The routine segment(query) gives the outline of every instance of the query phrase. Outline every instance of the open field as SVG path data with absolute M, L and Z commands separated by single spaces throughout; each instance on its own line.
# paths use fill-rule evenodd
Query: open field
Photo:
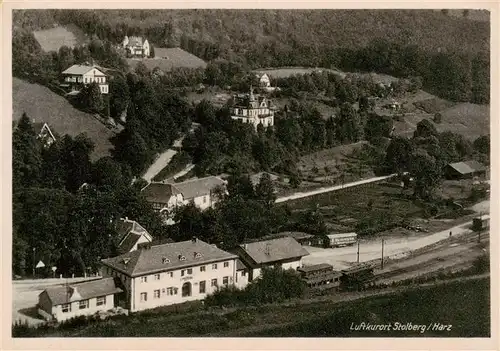
M 58 51 L 61 46 L 65 46 L 72 47 L 86 43 L 88 40 L 87 36 L 78 28 L 75 26 L 57 26 L 57 27 L 45 30 L 37 31 L 32 32 L 39 43 L 42 49 L 47 52 L 52 51 Z
M 13 78 L 13 119 L 18 120 L 25 111 L 32 120 L 39 122 L 44 122 L 48 123 L 52 131 L 61 135 L 67 134 L 73 137 L 81 133 L 85 132 L 95 144 L 95 149 L 91 156 L 95 160 L 101 157 L 108 155 L 113 146 L 109 140 L 115 133 L 90 114 L 77 110 L 63 97 L 56 94 L 46 87 L 37 84 L 33 84 L 17 78 Z
M 373 171 L 360 160 L 351 157 L 350 155 L 368 142 L 362 141 L 356 143 L 343 145 L 315 152 L 301 157 L 298 163 L 299 170 L 301 171 L 303 176 L 307 179 L 311 178 L 317 181 L 338 184 L 341 182 L 340 177 L 344 175 L 344 182 L 348 182 L 360 179 L 369 178 L 374 176 Z
M 301 307 L 289 310 L 290 316 L 288 320 L 274 326 L 267 320 L 257 331 L 243 332 L 233 331 L 224 333 L 225 336 L 271 337 L 481 337 L 488 337 L 490 333 L 490 283 L 488 277 L 480 280 L 468 280 L 442 284 L 435 286 L 414 288 L 388 295 L 372 297 L 335 307 L 330 304 L 316 304 L 313 313 L 313 307 L 309 305 L 309 311 L 304 311 Z M 374 324 L 391 324 L 391 330 L 383 331 L 351 330 L 351 324 L 358 325 L 363 322 Z M 427 330 L 395 330 L 396 321 L 404 325 L 410 321 L 413 325 L 424 325 Z M 438 331 L 432 328 L 434 322 L 452 326 L 451 330 Z
M 421 220 L 429 217 L 428 209 L 424 204 L 416 202 L 410 196 L 411 190 L 403 193 L 398 185 L 387 183 L 369 183 L 360 186 L 344 189 L 333 192 L 328 192 L 299 199 L 286 201 L 286 204 L 295 211 L 300 212 L 312 208 L 317 208 L 324 218 L 329 227 L 342 231 L 357 231 L 362 234 L 365 230 L 371 229 L 376 232 L 382 232 L 390 229 L 394 226 L 398 227 L 402 221 L 410 221 Z M 439 190 L 446 197 L 452 195 L 455 202 L 463 202 L 470 194 L 470 190 L 462 190 L 462 186 L 468 186 L 465 182 L 457 188 L 457 184 L 453 182 L 449 183 L 445 181 Z M 438 214 L 450 214 L 457 209 L 450 204 L 441 204 L 438 210 Z M 446 195 L 448 187 L 452 188 L 450 195 Z
M 149 70 L 153 70 L 156 66 L 164 72 L 168 72 L 176 68 L 206 68 L 207 64 L 205 61 L 190 53 L 179 48 L 172 48 L 168 49 L 162 49 L 162 57 L 148 58 L 139 59 L 131 58 L 127 59 L 130 70 L 134 70 L 138 63 L 142 61 Z

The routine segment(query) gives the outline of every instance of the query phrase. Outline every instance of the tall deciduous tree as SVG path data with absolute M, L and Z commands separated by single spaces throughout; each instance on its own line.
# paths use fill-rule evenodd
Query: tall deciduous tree
M 263 173 L 259 182 L 255 188 L 255 194 L 257 199 L 265 204 L 269 209 L 273 205 L 276 199 L 275 188 L 269 173 Z
M 410 140 L 406 138 L 402 137 L 397 137 L 392 139 L 387 149 L 386 153 L 386 157 L 385 161 L 386 165 L 391 172 L 401 173 L 405 171 L 409 171 L 411 167 L 411 162 L 413 151 L 413 147 Z

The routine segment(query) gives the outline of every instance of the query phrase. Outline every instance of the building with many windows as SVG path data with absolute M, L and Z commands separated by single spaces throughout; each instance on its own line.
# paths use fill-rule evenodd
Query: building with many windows
M 221 191 L 225 191 L 226 182 L 220 178 L 215 176 L 208 176 L 210 177 L 199 178 L 176 183 L 152 182 L 142 189 L 142 192 L 147 201 L 152 204 L 153 208 L 158 212 L 170 211 L 176 207 L 185 205 L 192 201 L 201 211 L 213 206 L 218 201 L 216 189 L 220 189 Z
M 91 65 L 73 65 L 61 73 L 63 77 L 63 81 L 60 86 L 71 93 L 76 93 L 80 91 L 84 85 L 93 83 L 97 83 L 99 86 L 101 94 L 108 94 L 109 90 L 107 79 L 107 75 L 95 66 Z
M 271 105 L 271 101 L 265 97 L 253 93 L 252 87 L 249 94 L 239 95 L 234 96 L 233 99 L 234 103 L 231 110 L 231 118 L 245 123 L 251 123 L 256 129 L 259 124 L 266 128 L 274 125 L 274 109 Z
M 192 240 L 153 246 L 149 245 L 141 245 L 141 249 L 115 257 L 102 260 L 101 274 L 106 277 L 116 277 L 120 279 L 126 292 L 126 308 L 133 312 L 168 305 L 203 299 L 209 294 L 214 292 L 221 286 L 234 285 L 237 268 L 236 262 L 238 257 L 200 240 L 193 238 Z
M 98 312 L 110 310 L 115 307 L 115 294 L 123 292 L 117 285 L 113 278 L 104 278 L 95 280 L 68 285 L 61 285 L 48 288 L 39 294 L 38 310 L 38 314 L 47 320 L 63 321 L 73 317 L 93 315 Z

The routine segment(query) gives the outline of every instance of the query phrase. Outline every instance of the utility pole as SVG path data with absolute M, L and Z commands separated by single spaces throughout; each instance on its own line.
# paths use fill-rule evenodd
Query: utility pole
M 357 263 L 359 263 L 359 257 L 360 253 L 359 248 L 360 250 L 360 243 L 358 239 L 357 244 Z
M 36 249 L 37 248 L 33 247 L 33 278 L 35 278 L 35 271 L 36 261 L 36 257 L 35 253 Z
M 381 260 L 381 269 L 385 268 L 384 267 L 384 239 L 382 239 L 382 245 Z

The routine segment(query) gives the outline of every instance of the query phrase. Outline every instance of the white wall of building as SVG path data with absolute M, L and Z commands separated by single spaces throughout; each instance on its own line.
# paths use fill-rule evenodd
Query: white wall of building
M 224 282 L 224 277 L 228 277 L 228 285 L 235 284 L 236 268 L 236 258 L 212 263 L 179 269 L 172 271 L 146 275 L 146 281 L 141 277 L 130 278 L 118 273 L 124 283 L 128 295 L 130 299 L 128 308 L 133 312 L 168 305 L 182 303 L 188 301 L 199 300 L 204 299 L 207 295 L 216 291 L 217 287 L 222 287 Z M 182 296 L 182 286 L 186 283 L 191 283 L 191 296 Z M 200 292 L 200 282 L 205 281 L 205 292 Z M 110 275 L 106 266 L 102 268 L 102 275 Z M 212 286 L 212 279 L 217 279 L 217 286 Z M 146 300 L 144 300 L 142 293 L 146 293 Z M 224 267 L 224 262 L 228 263 L 228 267 Z M 205 267 L 203 272 L 199 267 Z M 213 268 L 213 264 L 217 265 L 216 269 Z M 188 274 L 188 269 L 193 270 Z M 184 275 L 181 274 L 184 269 Z
M 52 307 L 52 313 L 57 321 L 62 321 L 71 318 L 79 316 L 85 316 L 92 315 L 99 311 L 106 311 L 114 308 L 114 295 L 106 295 L 105 298 L 105 304 L 97 306 L 97 298 L 92 298 L 88 300 L 88 307 L 80 310 L 80 301 L 70 302 L 70 311 L 63 312 L 63 305 L 57 305 Z

